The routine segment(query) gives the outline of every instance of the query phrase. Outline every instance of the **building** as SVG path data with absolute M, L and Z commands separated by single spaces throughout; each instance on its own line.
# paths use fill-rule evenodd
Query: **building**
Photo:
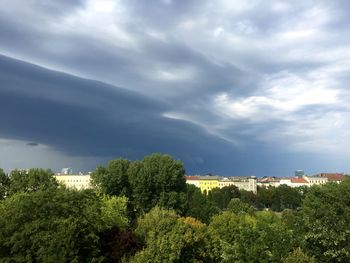
M 218 176 L 199 176 L 199 187 L 201 191 L 202 192 L 206 191 L 206 192 L 210 191 L 215 188 L 219 188 L 219 183 L 220 177 Z
M 309 185 L 309 186 L 316 185 L 320 185 L 324 184 L 328 182 L 328 178 L 327 177 L 315 176 L 304 176 L 303 179 L 304 177 L 307 181 Z
M 321 174 L 317 174 L 317 176 L 327 178 L 328 180 L 328 182 L 340 183 L 346 179 L 346 175 L 343 173 L 319 173 Z
M 225 177 L 219 180 L 219 188 L 221 188 L 227 186 L 231 186 L 231 185 L 235 186 L 241 190 L 251 191 L 255 193 L 257 192 L 257 182 L 256 177 L 252 176 L 250 177 Z
M 271 186 L 274 187 L 278 187 L 280 184 L 281 178 L 274 177 L 266 177 L 265 175 L 265 177 L 257 179 L 257 186 L 264 187 L 266 188 Z
M 301 177 L 305 176 L 305 174 L 304 170 L 296 170 L 295 173 L 295 177 Z
M 73 173 L 73 172 L 72 168 L 62 168 L 60 175 L 61 174 L 68 175 L 72 175 Z
M 186 176 L 186 183 L 195 185 L 200 188 L 201 192 L 206 192 L 210 191 L 215 188 L 222 188 L 224 187 L 233 185 L 237 187 L 242 190 L 251 191 L 255 193 L 257 192 L 257 182 L 256 177 L 253 176 L 249 177 L 231 177 L 211 176 Z
M 195 185 L 195 186 L 199 188 L 200 187 L 200 183 L 199 176 L 193 175 L 195 176 L 186 176 L 186 183 L 189 184 Z
M 90 174 L 80 174 L 76 175 L 70 174 L 56 174 L 58 175 L 54 175 L 54 176 L 58 182 L 63 183 L 68 188 L 80 190 L 85 189 L 91 188 L 90 178 Z

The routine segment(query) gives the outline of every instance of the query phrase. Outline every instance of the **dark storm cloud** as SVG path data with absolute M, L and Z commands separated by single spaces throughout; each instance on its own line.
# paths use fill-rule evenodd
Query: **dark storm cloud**
M 197 169 L 200 162 L 206 167 L 226 169 L 229 161 L 231 169 L 251 171 L 275 162 L 282 164 L 275 169 L 309 160 L 314 163 L 311 157 L 301 158 L 306 153 L 331 152 L 338 156 L 345 153 L 350 140 L 349 127 L 348 85 L 350 65 L 348 1 L 227 1 L 171 0 L 133 1 L 94 0 L 76 1 L 13 1 L 2 4 L 0 8 L 0 53 L 39 65 L 86 78 L 80 79 L 1 57 L 0 76 L 5 85 L 1 85 L 2 117 L 9 125 L 0 130 L 0 136 L 45 144 L 72 155 L 80 154 L 102 156 L 122 154 L 131 158 L 153 151 L 168 151 L 192 161 Z M 114 140 L 115 136 L 124 140 Z M 339 150 L 333 145 L 341 145 Z M 251 169 L 250 161 L 255 168 Z
M 0 131 L 0 137 L 21 140 L 34 140 L 38 143 L 47 145 L 71 155 L 104 156 L 124 156 L 130 158 L 140 158 L 144 155 L 154 152 L 167 152 L 179 157 L 189 164 L 192 168 L 200 166 L 202 162 L 215 163 L 217 158 L 233 150 L 222 141 L 210 135 L 198 127 L 188 122 L 162 117 L 162 113 L 168 106 L 132 92 L 109 86 L 98 82 L 73 77 L 66 74 L 51 71 L 5 57 L 0 56 L 0 78 L 2 85 L 0 91 L 0 120 L 3 125 Z

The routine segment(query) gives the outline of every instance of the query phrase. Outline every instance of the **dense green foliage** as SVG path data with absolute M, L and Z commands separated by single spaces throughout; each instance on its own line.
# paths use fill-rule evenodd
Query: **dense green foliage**
M 69 191 L 63 188 L 48 191 L 44 190 L 39 190 L 35 192 L 22 192 L 9 197 L 0 203 L 0 259 L 4 262 L 100 262 L 103 258 L 99 252 L 99 233 L 114 226 L 121 227 L 127 227 L 127 220 L 125 216 L 126 202 L 125 198 L 101 198 L 91 190 L 79 191 Z
M 0 200 L 4 198 L 7 194 L 9 185 L 9 179 L 8 177 L 0 167 Z
M 54 189 L 58 187 L 58 183 L 53 176 L 53 172 L 49 170 L 39 169 L 31 169 L 28 171 L 20 170 L 16 170 L 12 171 L 9 177 L 9 195 L 12 195 L 16 193 L 23 192 L 31 192 L 39 190 L 48 190 Z
M 162 262 L 297 262 L 304 263 L 327 262 L 350 262 L 350 179 L 338 184 L 331 183 L 321 186 L 316 186 L 309 188 L 292 188 L 284 185 L 279 187 L 259 188 L 257 194 L 242 190 L 232 186 L 213 190 L 206 194 L 193 185 L 186 185 L 183 164 L 167 155 L 153 154 L 139 161 L 131 161 L 119 159 L 110 162 L 106 167 L 100 166 L 92 175 L 94 189 L 78 191 L 66 189 L 63 185 L 59 185 L 50 170 L 34 169 L 27 171 L 13 171 L 8 177 L 0 168 L 0 262 L 121 262 L 125 263 Z

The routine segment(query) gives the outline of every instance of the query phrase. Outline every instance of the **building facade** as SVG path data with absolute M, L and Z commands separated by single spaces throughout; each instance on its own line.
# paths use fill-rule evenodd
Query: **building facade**
M 186 183 L 195 185 L 200 188 L 201 192 L 208 192 L 214 189 L 215 188 L 222 188 L 228 186 L 234 185 L 240 189 L 253 192 L 256 193 L 257 189 L 257 182 L 256 177 L 231 177 L 211 176 L 186 176 Z
M 90 178 L 90 174 L 80 174 L 76 175 L 64 174 L 58 174 L 54 176 L 58 182 L 63 183 L 67 188 L 79 190 L 91 188 Z

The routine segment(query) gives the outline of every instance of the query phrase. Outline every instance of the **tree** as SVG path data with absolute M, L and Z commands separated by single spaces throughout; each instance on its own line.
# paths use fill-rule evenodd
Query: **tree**
M 243 202 L 255 207 L 256 205 L 257 199 L 257 195 L 251 191 L 247 191 L 242 189 L 241 191 L 240 189 L 240 200 Z
M 121 228 L 125 227 L 124 222 L 126 221 L 122 207 L 125 207 L 125 200 L 119 199 L 113 199 L 111 206 L 122 208 L 118 210 L 109 210 L 109 205 L 91 190 L 75 191 L 58 188 L 59 189 L 42 190 L 38 190 L 34 192 L 20 192 L 11 196 L 0 202 L 0 258 L 5 262 L 100 262 L 103 258 L 100 252 L 100 247 L 99 234 L 110 227 L 117 227 Z M 119 206 L 115 202 L 122 202 Z
M 213 203 L 209 201 L 208 196 L 205 194 L 201 193 L 200 189 L 196 187 L 193 185 L 187 185 L 186 195 L 186 199 L 187 201 L 185 210 L 183 214 L 183 215 L 196 218 L 197 219 L 205 223 L 209 223 L 212 216 L 220 213 L 221 210 Z
M 308 255 L 300 248 L 296 248 L 298 249 L 293 250 L 286 258 L 281 261 L 284 263 L 316 263 L 316 262 L 315 258 Z
M 170 155 L 155 154 L 147 156 L 141 161 L 133 162 L 128 170 L 129 180 L 132 191 L 132 201 L 137 211 L 142 212 L 146 212 L 159 203 L 159 200 L 162 193 L 177 192 L 185 192 L 186 188 L 186 183 L 184 175 L 185 171 L 183 165 L 180 161 L 174 160 Z M 165 207 L 171 207 L 169 204 Z
M 113 160 L 109 162 L 107 167 L 100 166 L 91 174 L 92 183 L 99 191 L 105 194 L 112 195 L 123 195 L 129 197 L 131 191 L 128 178 L 128 170 L 130 165 L 130 161 L 125 159 L 119 159 Z
M 230 186 L 226 186 L 222 188 L 218 188 L 212 189 L 208 195 L 209 201 L 213 202 L 216 206 L 220 208 L 221 210 L 227 208 L 227 207 L 229 203 L 232 198 L 238 198 L 240 197 L 240 193 L 239 189 L 236 186 L 232 185 Z
M 108 263 L 125 262 L 128 258 L 132 257 L 135 253 L 143 248 L 143 244 L 130 230 L 117 228 L 118 227 L 113 227 L 112 229 L 108 229 L 104 231 L 100 234 L 100 243 L 102 255 L 105 257 L 103 262 Z
M 287 208 L 290 209 L 295 209 L 301 206 L 302 196 L 301 192 L 296 188 L 293 188 L 289 186 L 285 185 L 280 185 L 279 187 L 273 188 L 273 200 L 271 208 L 275 211 L 281 211 Z
M 254 211 L 252 207 L 247 204 L 242 202 L 241 200 L 237 198 L 233 198 L 229 203 L 227 209 L 232 212 L 236 214 L 246 213 L 253 214 Z
M 258 212 L 255 216 L 244 213 L 239 214 L 235 214 L 231 212 L 224 212 L 220 215 L 214 216 L 210 225 L 210 229 L 221 239 L 223 246 L 223 262 L 279 262 L 283 256 L 285 256 L 293 249 L 293 240 L 292 231 L 286 228 L 280 219 L 272 212 L 263 211 L 265 212 Z
M 350 262 L 350 231 L 349 227 L 350 223 L 350 180 L 347 180 L 339 184 L 331 183 L 321 186 L 315 186 L 310 189 L 303 202 L 302 210 L 304 237 L 305 248 L 316 257 L 317 261 L 324 262 Z
M 132 263 L 145 262 L 219 262 L 221 253 L 219 240 L 209 232 L 207 226 L 193 218 L 180 218 L 170 211 L 165 211 L 158 208 L 150 211 L 151 217 L 147 213 L 141 221 L 136 231 L 140 233 L 140 227 L 142 235 L 145 237 L 146 246 L 143 250 L 137 253 L 131 260 Z
M 273 201 L 273 197 L 274 187 L 264 188 L 266 187 L 258 187 L 257 190 L 257 207 L 260 208 L 270 208 L 272 205 Z
M 35 168 L 28 171 L 20 170 L 15 170 L 10 173 L 9 180 L 9 196 L 19 192 L 31 192 L 39 190 L 48 190 L 57 188 L 59 184 L 55 178 L 53 172 L 50 170 L 46 170 L 38 168 Z
M 9 179 L 8 177 L 0 167 L 0 200 L 6 197 L 8 191 L 9 185 Z

